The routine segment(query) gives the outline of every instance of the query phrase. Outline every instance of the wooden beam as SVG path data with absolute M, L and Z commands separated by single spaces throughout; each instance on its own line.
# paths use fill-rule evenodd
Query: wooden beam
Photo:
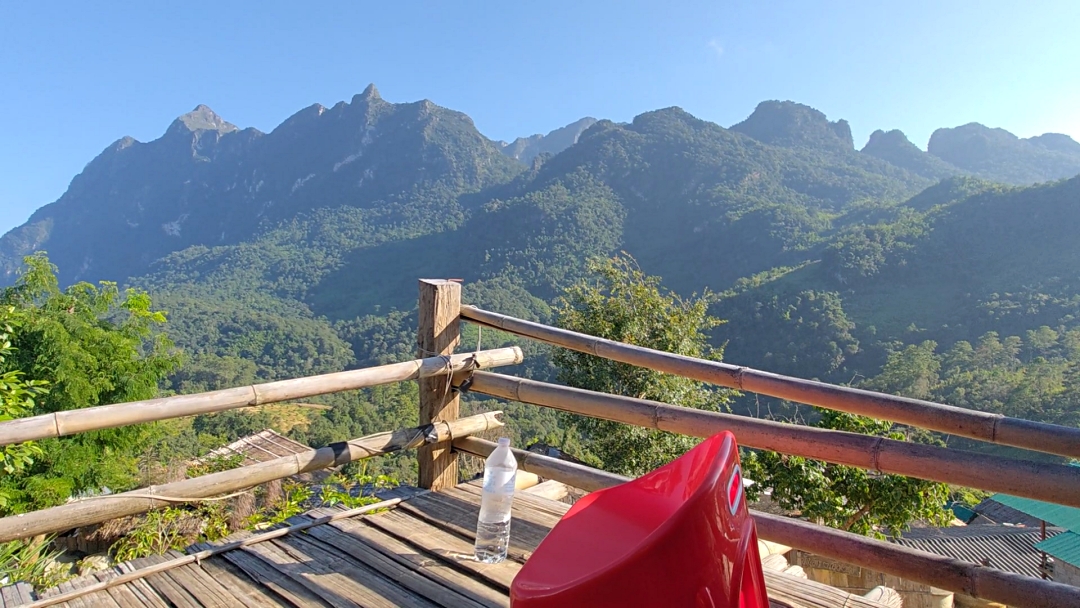
M 452 438 L 462 437 L 503 426 L 500 412 L 489 412 L 453 421 L 447 421 L 372 435 L 256 464 L 139 490 L 78 500 L 59 506 L 32 512 L 0 518 L 0 543 L 85 526 L 174 504 L 193 502 L 223 495 L 306 472 L 339 466 L 354 461 L 437 442 L 447 442 Z
M 734 389 L 762 394 L 807 404 L 891 421 L 978 440 L 1080 459 L 1080 429 L 1019 419 L 920 400 L 901 397 L 785 376 L 725 363 L 704 360 L 617 342 L 486 311 L 464 305 L 460 315 L 469 321 L 572 350 Z
M 64 436 L 83 432 L 235 409 L 421 378 L 436 377 L 445 382 L 448 363 L 445 357 L 430 357 L 401 363 L 201 393 L 76 409 L 0 422 L 0 446 L 34 440 Z M 517 346 L 451 356 L 449 366 L 455 373 L 521 363 L 524 357 Z
M 598 418 L 695 437 L 707 437 L 724 430 L 732 431 L 741 446 L 781 452 L 869 470 L 1006 493 L 1080 508 L 1080 467 L 1015 459 L 888 439 L 855 433 L 822 429 L 675 406 L 658 402 L 589 391 L 486 372 L 475 372 L 469 390 L 496 397 L 539 405 Z
M 418 339 L 419 357 L 449 357 L 460 341 L 459 320 L 461 285 L 452 281 L 436 279 L 424 279 L 419 281 L 419 322 Z M 459 397 L 451 388 L 449 377 L 444 375 L 436 378 L 419 378 L 419 421 L 421 425 L 458 419 L 460 406 Z M 418 451 L 419 486 L 426 489 L 437 490 L 455 486 L 458 481 L 458 469 L 456 459 L 448 442 L 422 446 Z
M 752 511 L 759 537 L 763 539 L 936 587 L 1011 606 L 1050 608 L 1065 606 L 1080 606 L 1080 588 L 990 568 L 909 548 L 798 520 Z M 538 454 L 513 449 L 519 468 L 588 491 L 595 491 L 628 482 L 629 478 Z M 474 437 L 453 440 L 454 449 L 482 458 L 490 454 L 497 444 Z

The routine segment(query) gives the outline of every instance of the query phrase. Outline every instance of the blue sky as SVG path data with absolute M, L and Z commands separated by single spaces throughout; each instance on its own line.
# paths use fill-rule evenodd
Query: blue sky
M 269 131 L 294 112 L 316 101 L 331 106 L 374 82 L 388 101 L 428 100 L 469 114 L 483 133 L 497 140 L 547 131 L 587 115 L 624 121 L 643 111 L 675 105 L 727 127 L 743 119 L 764 99 L 792 99 L 850 121 L 859 148 L 875 128 L 899 128 L 924 149 L 932 129 L 975 121 L 1029 136 L 1057 130 L 1080 140 L 1080 2 L 842 1 L 794 2 L 689 1 L 677 2 L 352 2 L 288 3 L 266 2 L 0 2 L 0 234 L 24 221 L 35 208 L 59 198 L 74 175 L 106 146 L 126 134 L 146 142 L 160 136 L 174 117 L 204 102 L 232 123 Z

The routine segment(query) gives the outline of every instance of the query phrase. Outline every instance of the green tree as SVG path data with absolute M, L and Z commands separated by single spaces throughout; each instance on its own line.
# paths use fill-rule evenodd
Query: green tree
M 170 341 L 160 330 L 166 319 L 163 312 L 154 310 L 149 295 L 139 290 L 120 291 L 115 283 L 78 283 L 62 291 L 57 284 L 56 269 L 42 252 L 26 258 L 24 269 L 16 284 L 0 292 L 0 305 L 9 317 L 11 350 L 0 363 L 0 373 L 19 372 L 35 382 L 48 382 L 49 392 L 38 394 L 27 414 L 42 414 L 103 404 L 152 398 L 158 394 L 158 383 L 179 363 Z M 16 512 L 56 505 L 75 494 L 130 487 L 137 481 L 137 457 L 155 441 L 157 425 L 140 425 L 80 434 L 72 437 L 39 441 L 40 453 L 33 463 L 0 480 L 0 489 L 10 497 L 5 510 Z
M 919 399 L 930 399 L 940 382 L 941 363 L 935 352 L 937 347 L 936 342 L 928 340 L 918 345 L 909 345 L 901 351 L 890 354 L 881 374 L 866 384 L 868 388 L 888 393 L 897 394 Z
M 47 392 L 44 381 L 24 380 L 21 372 L 16 369 L 0 373 L 0 421 L 10 420 L 28 415 L 34 410 L 36 397 Z M 32 442 L 0 447 L 0 475 L 5 477 L 19 473 L 34 464 L 34 459 L 42 454 L 41 448 Z M 0 308 L 0 370 L 12 351 L 10 335 L 13 331 L 9 319 L 13 310 L 11 307 Z M 0 488 L 0 511 L 6 507 L 9 495 Z
M 587 267 L 592 276 L 571 286 L 557 304 L 557 324 L 564 328 L 622 342 L 689 356 L 719 360 L 723 351 L 709 346 L 707 332 L 722 322 L 707 313 L 712 297 L 709 293 L 685 299 L 662 288 L 659 277 L 646 276 L 628 255 L 623 254 L 614 258 L 590 262 Z M 564 349 L 556 349 L 553 354 L 559 380 L 571 386 L 597 391 L 659 401 L 681 406 L 715 411 L 726 405 L 733 393 L 684 378 Z M 677 457 L 695 445 L 697 439 L 587 417 L 563 414 L 563 423 L 569 431 L 579 433 L 589 451 L 607 469 L 629 475 L 640 475 Z

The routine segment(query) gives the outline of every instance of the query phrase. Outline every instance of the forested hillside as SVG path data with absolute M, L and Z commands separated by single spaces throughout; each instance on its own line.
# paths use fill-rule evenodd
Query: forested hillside
M 762 102 L 745 121 L 726 129 L 675 107 L 645 113 L 624 124 L 586 119 L 549 135 L 501 145 L 481 135 L 467 116 L 424 101 L 399 105 L 382 100 L 373 86 L 347 103 L 303 109 L 269 133 L 235 127 L 202 106 L 175 121 L 161 138 L 145 144 L 124 137 L 92 161 L 61 198 L 0 239 L 0 272 L 10 285 L 25 255 L 46 249 L 64 284 L 113 279 L 147 290 L 169 317 L 164 329 L 183 354 L 183 364 L 169 376 L 164 390 L 188 392 L 404 359 L 413 355 L 417 277 L 463 278 L 466 301 L 513 315 L 550 321 L 553 305 L 566 288 L 586 277 L 588 260 L 627 251 L 646 273 L 678 293 L 712 291 L 712 313 L 728 321 L 713 330 L 712 341 L 733 362 L 791 374 L 859 384 L 1032 418 L 1075 424 L 1073 368 L 1079 356 L 1080 247 L 1072 236 L 1080 214 L 1080 143 L 1054 133 L 1026 140 L 976 124 L 938 131 L 925 152 L 898 131 L 878 131 L 857 151 L 847 123 L 795 102 Z M 289 428 L 293 436 L 317 445 L 403 424 L 416 415 L 411 387 L 326 398 L 335 408 Z M 235 415 L 203 418 L 177 440 L 185 450 L 274 420 Z M 558 438 L 555 417 L 525 407 L 512 416 L 521 439 Z M 553 378 L 546 349 L 529 345 L 529 362 L 515 373 Z M 742 399 L 734 407 L 759 413 L 761 404 Z M 487 332 L 484 347 L 509 340 Z

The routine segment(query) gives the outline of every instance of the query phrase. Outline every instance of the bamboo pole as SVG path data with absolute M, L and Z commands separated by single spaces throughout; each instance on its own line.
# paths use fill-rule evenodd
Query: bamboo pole
M 463 305 L 460 316 L 470 321 L 572 350 L 734 389 L 762 394 L 807 404 L 891 421 L 983 441 L 1080 459 L 1080 429 L 1019 419 L 920 400 L 795 378 L 725 363 L 704 360 L 617 342 L 486 311 Z
M 418 329 L 418 356 L 450 356 L 460 341 L 459 320 L 461 285 L 454 281 L 431 279 L 419 280 Z M 459 394 L 451 389 L 451 377 L 419 378 L 419 424 L 458 419 L 460 407 Z M 458 484 L 458 469 L 456 457 L 448 443 L 424 445 L 417 451 L 419 487 L 427 489 L 438 490 Z
M 354 517 L 377 510 L 391 508 L 402 502 L 402 498 L 393 498 L 361 507 L 339 512 L 300 523 L 258 534 L 212 547 L 135 570 L 95 583 L 24 605 L 23 608 L 43 608 L 61 603 L 149 576 L 203 560 L 218 554 L 252 545 L 342 519 Z
M 139 490 L 75 501 L 59 506 L 23 514 L 0 518 L 0 543 L 84 526 L 144 512 L 171 504 L 193 502 L 223 495 L 306 472 L 339 466 L 349 462 L 481 432 L 503 426 L 500 412 L 490 412 L 466 418 L 376 434 L 256 464 Z
M 472 376 L 471 391 L 505 399 L 535 404 L 598 418 L 695 437 L 707 437 L 724 430 L 732 431 L 740 445 L 806 457 L 883 473 L 895 474 L 1011 494 L 1080 508 L 1080 467 L 1006 458 L 847 432 L 828 430 L 674 406 L 662 403 L 589 391 L 485 372 L 477 372 Z
M 266 404 L 420 378 L 438 377 L 445 378 L 448 371 L 456 372 L 518 364 L 524 359 L 518 346 L 450 356 L 449 361 L 444 357 L 432 357 L 382 366 L 193 394 L 70 410 L 0 422 L 0 446 L 34 440 L 57 437 L 90 431 Z
M 939 588 L 1011 606 L 1026 606 L 1038 608 L 1055 608 L 1065 606 L 1080 606 L 1080 588 L 1003 571 L 884 542 L 819 525 L 751 510 L 759 538 Z M 514 449 L 514 454 L 521 469 L 589 491 L 595 491 L 627 482 L 629 478 L 545 456 Z M 485 459 L 496 447 L 495 443 L 472 437 L 453 440 L 454 449 Z

